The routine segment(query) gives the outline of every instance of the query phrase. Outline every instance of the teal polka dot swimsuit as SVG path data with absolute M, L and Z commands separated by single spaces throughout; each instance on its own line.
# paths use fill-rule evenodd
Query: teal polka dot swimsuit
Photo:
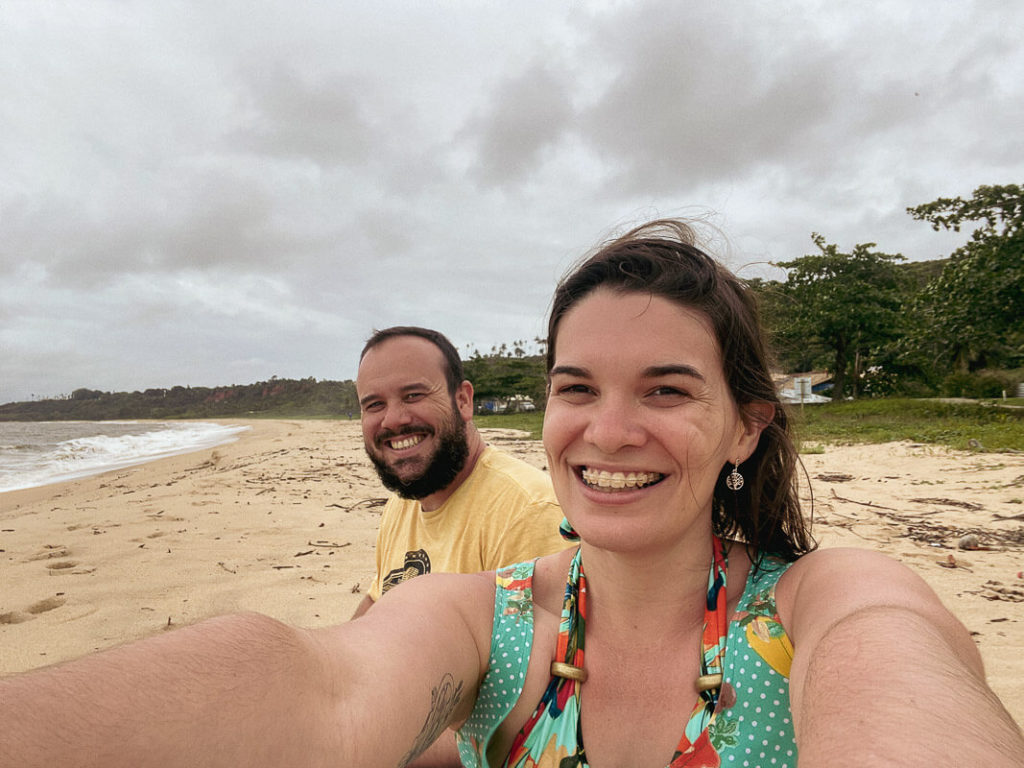
M 762 557 L 757 568 L 752 568 L 736 611 L 729 623 L 723 667 L 724 681 L 714 714 L 692 753 L 675 757 L 669 768 L 708 766 L 740 766 L 744 768 L 783 768 L 796 765 L 797 757 L 789 699 L 789 670 L 793 647 L 778 618 L 775 603 L 775 585 L 790 564 L 772 557 Z M 457 734 L 461 759 L 466 768 L 489 768 L 485 753 L 495 732 L 520 697 L 524 683 L 533 640 L 532 577 L 535 563 L 527 562 L 501 569 L 496 574 L 496 592 L 490 664 L 480 688 L 473 713 Z M 576 768 L 587 768 L 585 763 L 572 757 L 570 734 L 563 738 L 555 736 L 519 759 L 511 768 L 559 768 L 570 764 Z M 567 722 L 578 723 L 578 712 L 565 712 Z M 574 706 L 571 698 L 565 705 Z

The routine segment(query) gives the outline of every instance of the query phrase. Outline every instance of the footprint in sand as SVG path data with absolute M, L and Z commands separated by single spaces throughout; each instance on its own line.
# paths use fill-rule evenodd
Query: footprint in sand
M 131 542 L 136 543 L 144 544 L 146 540 L 158 539 L 168 535 L 167 532 L 158 530 L 152 533 L 148 534 L 143 538 L 142 537 L 138 537 L 130 539 Z
M 96 567 L 79 567 L 78 561 L 69 560 L 47 564 L 47 568 L 52 574 L 60 574 L 83 575 L 95 572 Z
M 27 558 L 25 562 L 30 562 L 50 559 L 65 558 L 71 556 L 71 549 L 63 545 L 45 545 L 42 549 L 35 554 Z
M 50 611 L 63 606 L 67 601 L 66 597 L 60 596 L 53 596 L 39 601 L 33 604 L 26 609 L 28 613 L 36 615 Z
M 19 624 L 31 620 L 40 614 L 53 610 L 62 606 L 67 602 L 66 597 L 57 595 L 38 601 L 29 606 L 23 611 L 13 611 L 0 614 L 0 625 L 8 625 Z
M 78 566 L 78 561 L 68 560 L 52 562 L 45 567 L 52 571 L 62 571 L 72 569 Z

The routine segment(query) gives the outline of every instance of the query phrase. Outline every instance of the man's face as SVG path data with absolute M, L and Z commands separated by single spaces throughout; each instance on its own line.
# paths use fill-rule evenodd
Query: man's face
M 361 410 L 361 421 L 365 448 L 384 486 L 405 498 L 421 499 L 447 487 L 464 467 L 467 456 L 466 419 L 471 416 L 472 404 L 460 388 L 453 397 L 448 391 L 441 351 L 429 341 L 415 336 L 398 336 L 386 340 L 370 349 L 360 363 L 356 384 Z

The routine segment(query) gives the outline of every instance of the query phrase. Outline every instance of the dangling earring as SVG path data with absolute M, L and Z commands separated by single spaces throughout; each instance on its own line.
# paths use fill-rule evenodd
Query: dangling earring
M 734 468 L 726 478 L 725 483 L 726 487 L 730 490 L 736 492 L 743 488 L 744 484 L 744 478 L 738 471 L 738 464 L 734 462 Z

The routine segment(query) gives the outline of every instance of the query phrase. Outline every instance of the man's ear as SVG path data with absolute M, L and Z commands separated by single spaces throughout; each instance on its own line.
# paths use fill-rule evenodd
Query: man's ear
M 764 401 L 755 401 L 739 407 L 742 429 L 737 447 L 738 454 L 736 458 L 740 462 L 745 461 L 755 451 L 762 432 L 772 421 L 775 415 L 775 407 L 772 403 Z
M 467 380 L 463 380 L 455 392 L 455 402 L 464 421 L 468 422 L 472 419 L 474 408 L 474 390 L 472 384 Z

